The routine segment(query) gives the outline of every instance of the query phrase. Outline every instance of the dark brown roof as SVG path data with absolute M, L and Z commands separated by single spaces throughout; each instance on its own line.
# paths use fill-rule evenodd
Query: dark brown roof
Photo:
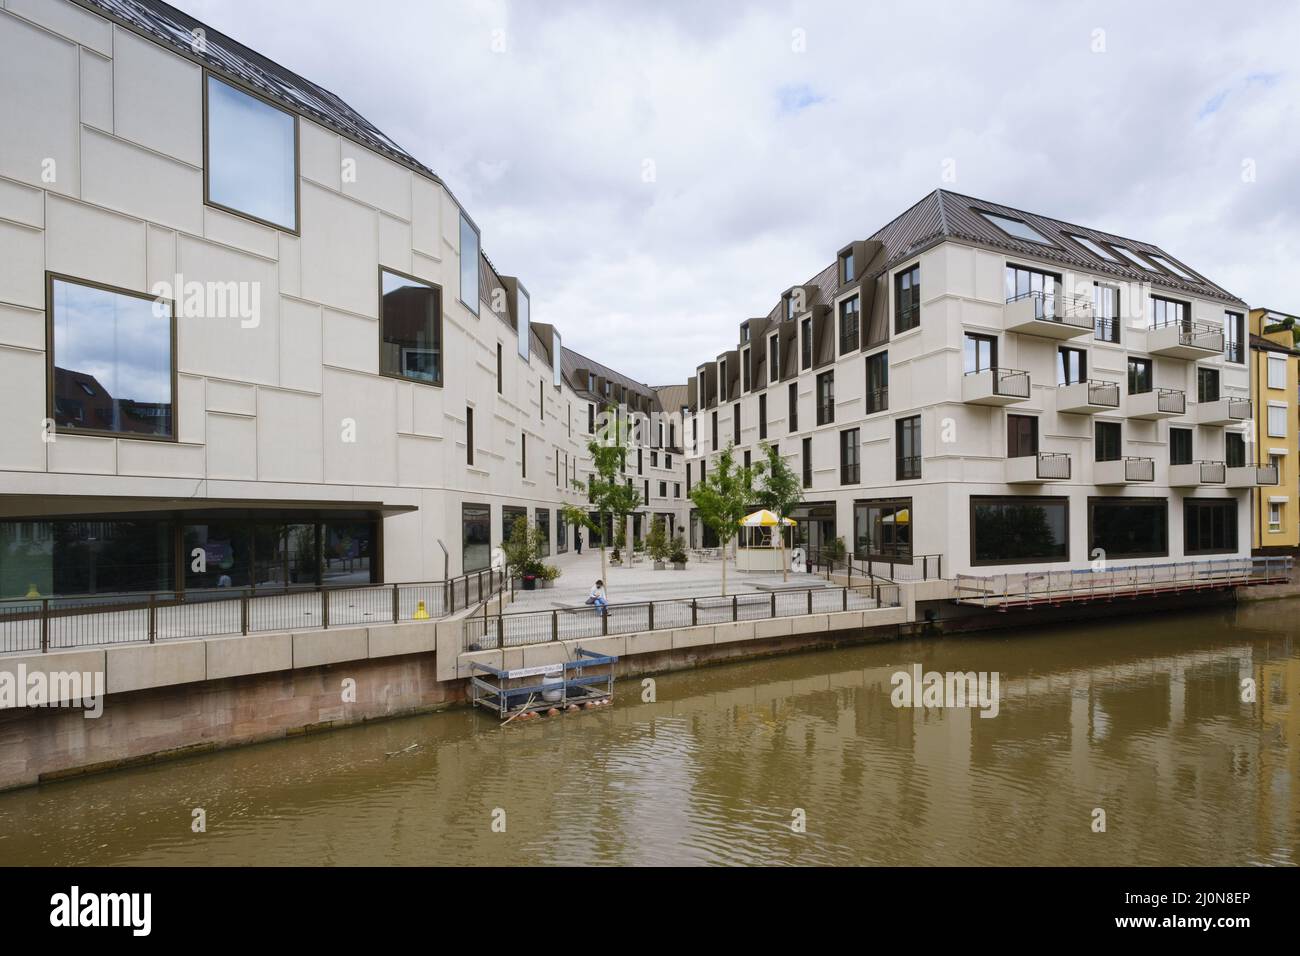
M 1249 337 L 1250 347 L 1255 350 L 1273 352 L 1294 355 L 1300 355 L 1300 351 L 1295 348 L 1291 348 L 1272 341 L 1257 334 L 1251 333 Z

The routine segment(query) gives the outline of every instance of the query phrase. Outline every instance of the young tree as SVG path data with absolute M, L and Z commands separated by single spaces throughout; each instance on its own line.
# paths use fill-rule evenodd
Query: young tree
M 615 406 L 609 405 L 602 414 L 596 434 L 586 447 L 592 459 L 594 475 L 586 484 L 578 483 L 579 488 L 588 491 L 591 502 L 600 515 L 600 543 L 602 578 L 608 586 L 608 571 L 604 530 L 607 515 L 618 522 L 617 527 L 625 526 L 627 517 L 641 505 L 641 496 L 622 476 L 627 454 L 628 423 Z
M 690 498 L 698 510 L 702 522 L 714 531 L 718 538 L 722 554 L 722 595 L 726 595 L 726 582 L 727 546 L 738 534 L 740 521 L 744 518 L 753 500 L 753 468 L 736 467 L 732 449 L 729 445 L 720 455 L 705 479 L 691 489 Z
M 662 517 L 655 517 L 652 522 L 650 530 L 646 538 L 646 551 L 655 563 L 663 563 L 668 559 L 672 546 Z
M 783 581 L 788 581 L 788 566 L 785 556 L 785 521 L 803 499 L 802 483 L 800 478 L 781 455 L 777 446 L 766 443 L 763 448 L 765 458 L 755 466 L 755 474 L 762 477 L 755 491 L 755 499 L 760 506 L 776 514 L 779 522 L 777 530 L 780 540 Z

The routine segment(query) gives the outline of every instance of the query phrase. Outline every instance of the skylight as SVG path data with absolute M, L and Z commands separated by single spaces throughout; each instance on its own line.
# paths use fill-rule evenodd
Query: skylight
M 1154 267 L 1135 252 L 1124 247 L 1116 245 L 1112 247 L 1114 251 L 1120 255 L 1130 264 L 1149 272 L 1154 272 L 1158 271 Z
M 1147 253 L 1147 258 L 1172 273 L 1186 280 L 1194 282 L 1201 282 L 1200 278 L 1185 268 L 1175 263 L 1171 260 L 1161 255 L 1153 253 Z
M 987 211 L 976 210 L 993 224 L 1011 236 L 1039 244 L 1053 245 L 1053 243 L 1026 223 L 1022 221 L 1001 216 Z
M 1123 261 L 1108 249 L 1095 241 L 1078 235 L 1068 234 L 1071 239 L 1099 257 L 1112 263 L 1123 264 Z

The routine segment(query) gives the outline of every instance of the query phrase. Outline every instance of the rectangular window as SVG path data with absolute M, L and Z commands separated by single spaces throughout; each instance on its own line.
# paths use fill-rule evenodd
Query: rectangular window
M 498 394 L 503 394 L 503 347 L 499 341 L 496 346 L 496 382 Z
M 860 482 L 859 434 L 859 429 L 854 428 L 840 432 L 840 481 L 841 485 L 856 484 Z
M 1213 368 L 1197 367 L 1198 402 L 1213 402 L 1219 400 L 1219 371 Z
M 1188 428 L 1171 428 L 1169 430 L 1169 460 L 1171 465 L 1193 464 L 1193 431 Z
M 1160 498 L 1107 497 L 1090 499 L 1088 505 L 1088 527 L 1089 555 L 1100 551 L 1107 560 L 1123 558 L 1158 557 L 1168 555 L 1168 534 L 1167 501 Z
M 1226 432 L 1225 437 L 1225 458 L 1227 467 L 1244 467 L 1246 463 L 1245 440 L 1243 434 L 1238 432 Z
M 471 406 L 466 408 L 466 458 L 468 466 L 473 466 L 475 457 L 474 414 L 474 410 Z
M 1268 513 L 1268 530 L 1271 532 L 1280 532 L 1282 523 L 1283 502 L 1270 501 Z
M 719 449 L 718 426 L 718 412 L 714 410 L 711 414 L 711 450 L 715 451 Z
M 813 336 L 811 319 L 805 318 L 800 324 L 801 358 L 801 370 L 807 370 L 811 368 L 813 359 Z
M 86 285 L 51 275 L 48 281 L 49 319 L 53 332 L 48 372 L 50 415 L 59 431 L 86 431 L 142 438 L 175 439 L 176 372 L 173 365 L 175 331 L 171 301 L 141 294 Z
M 594 404 L 590 403 L 587 406 L 588 416 L 587 429 L 588 434 L 595 434 L 595 408 Z
M 1119 422 L 1096 421 L 1094 425 L 1094 460 L 1098 462 L 1117 461 L 1122 458 L 1122 428 Z
M 1271 389 L 1285 390 L 1287 385 L 1287 360 L 1283 355 L 1268 354 L 1267 359 L 1267 386 Z
M 751 371 L 751 359 L 750 350 L 746 349 L 741 356 L 743 382 L 742 387 L 743 392 L 747 393 L 752 390 Z
M 743 466 L 747 471 L 751 466 L 751 450 L 746 450 L 743 454 Z
M 205 86 L 205 201 L 209 204 L 272 226 L 294 232 L 298 231 L 297 121 L 294 115 L 209 74 Z
M 689 462 L 686 466 L 686 470 L 685 474 L 687 495 L 690 495 L 691 485 L 692 466 Z
M 1038 419 L 1034 416 L 1007 414 L 1007 458 L 1035 456 L 1038 451 Z
M 841 284 L 848 284 L 854 281 L 855 277 L 855 265 L 853 252 L 851 250 L 843 253 L 840 257 L 840 270 Z
M 733 442 L 737 445 L 741 445 L 741 430 L 742 426 L 741 419 L 741 408 L 738 402 L 733 408 Z
M 1269 454 L 1269 463 L 1276 472 L 1280 486 L 1286 486 L 1286 477 L 1283 467 L 1286 456 L 1274 454 Z
M 637 450 L 637 465 L 636 469 L 638 475 L 643 474 L 643 450 L 639 448 Z
M 813 472 L 812 466 L 811 437 L 805 437 L 802 441 L 801 449 L 802 457 L 802 483 L 804 488 L 811 488 Z
M 855 501 L 854 505 L 854 554 L 856 558 L 910 561 L 912 552 L 912 498 Z
M 480 304 L 479 277 L 480 237 L 476 229 L 463 212 L 460 216 L 460 288 L 459 293 L 460 301 L 475 315 L 479 314 Z
M 440 289 L 436 286 L 381 267 L 380 373 L 432 385 L 442 385 L 442 318 Z
M 788 388 L 788 408 L 789 430 L 792 433 L 798 430 L 798 404 L 797 383 L 791 383 Z
M 562 338 L 559 332 L 552 329 L 552 384 L 555 389 L 561 389 L 563 382 L 563 376 L 562 359 L 563 351 Z
M 520 457 L 521 467 L 521 477 L 527 479 L 527 433 L 521 433 L 521 448 Z
M 817 425 L 823 425 L 834 422 L 835 413 L 834 392 L 834 372 L 830 371 L 818 375 L 816 380 L 817 392 Z
M 866 358 L 866 393 L 865 410 L 867 414 L 888 410 L 888 352 L 879 352 Z
M 1186 302 L 1151 295 L 1152 313 L 1151 328 L 1160 328 L 1175 324 L 1188 332 L 1191 328 L 1190 307 Z
M 1152 359 L 1137 358 L 1129 357 L 1128 361 L 1128 393 L 1132 395 L 1148 393 L 1153 389 Z
M 517 288 L 517 311 L 516 320 L 518 340 L 518 354 L 526 361 L 530 360 L 531 350 L 530 323 L 530 296 L 520 284 Z
M 767 439 L 767 395 L 762 393 L 759 397 L 758 409 L 759 417 L 759 440 Z
M 975 565 L 986 565 L 1062 561 L 1068 558 L 1069 499 L 1053 497 L 973 496 L 970 500 L 971 520 L 971 562 Z
M 773 335 L 768 339 L 769 350 L 768 373 L 768 380 L 769 384 L 777 382 L 780 378 L 779 355 L 779 335 Z
M 718 376 L 720 401 L 724 402 L 728 400 L 729 396 L 728 392 L 729 384 L 727 364 L 726 358 L 718 363 Z
M 539 380 L 539 421 L 545 421 L 545 397 L 544 388 L 545 384 L 543 380 Z
M 859 297 L 855 295 L 839 304 L 839 351 L 841 355 L 856 351 L 859 347 Z
M 681 498 L 681 484 L 678 482 L 674 482 L 674 498 Z
M 486 569 L 490 566 L 491 548 L 491 513 L 489 505 L 484 504 L 462 503 L 462 570 L 466 573 Z
M 918 264 L 895 275 L 894 285 L 895 299 L 895 334 L 903 333 L 920 325 L 920 277 Z
M 1070 347 L 1060 347 L 1058 351 L 1057 374 L 1058 386 L 1078 383 L 1087 381 L 1087 354 L 1084 350 Z
M 1095 323 L 1094 336 L 1096 340 L 1112 343 L 1119 343 L 1121 318 L 1120 311 L 1120 290 L 1115 287 L 1095 283 L 1094 288 L 1094 303 Z
M 1189 498 L 1184 500 L 1184 554 L 1230 553 L 1237 551 L 1237 524 L 1238 510 L 1236 499 L 1199 499 Z
M 1035 318 L 1052 319 L 1056 316 L 1055 303 L 1056 289 L 1060 282 L 1059 275 L 1038 270 L 1008 265 L 1004 274 L 1004 290 L 1007 303 L 1028 298 L 1033 300 Z
M 922 467 L 921 442 L 921 416 L 913 416 L 896 421 L 896 480 L 920 479 Z
M 973 333 L 966 333 L 964 337 L 963 358 L 964 372 L 971 373 L 997 368 L 997 337 Z
M 561 513 L 557 510 L 555 523 L 556 529 L 556 548 L 557 554 L 567 553 L 568 549 L 567 534 L 567 524 L 563 519 Z
M 1267 429 L 1269 437 L 1285 438 L 1287 434 L 1287 408 L 1283 405 L 1276 405 L 1270 404 L 1267 409 Z
M 1228 311 L 1225 314 L 1225 336 L 1224 340 L 1225 356 L 1227 361 L 1239 364 L 1245 364 L 1245 325 L 1244 316 L 1240 313 Z
M 663 498 L 667 498 L 667 483 L 664 481 L 659 481 L 659 497 Z
M 551 513 L 549 509 L 537 508 L 535 512 L 535 524 L 540 537 L 539 546 L 540 555 L 544 557 L 550 555 L 550 517 Z
M 651 450 L 651 468 L 657 468 L 659 463 L 658 456 L 658 452 Z

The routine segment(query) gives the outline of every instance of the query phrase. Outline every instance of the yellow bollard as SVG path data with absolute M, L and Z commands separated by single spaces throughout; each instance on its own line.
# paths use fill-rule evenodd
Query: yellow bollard
M 418 620 L 426 620 L 430 618 L 430 616 L 425 606 L 425 602 L 421 600 L 418 603 L 417 608 L 413 616 L 413 619 Z
M 41 595 L 35 583 L 31 583 L 25 597 L 29 599 L 34 598 L 40 598 Z

